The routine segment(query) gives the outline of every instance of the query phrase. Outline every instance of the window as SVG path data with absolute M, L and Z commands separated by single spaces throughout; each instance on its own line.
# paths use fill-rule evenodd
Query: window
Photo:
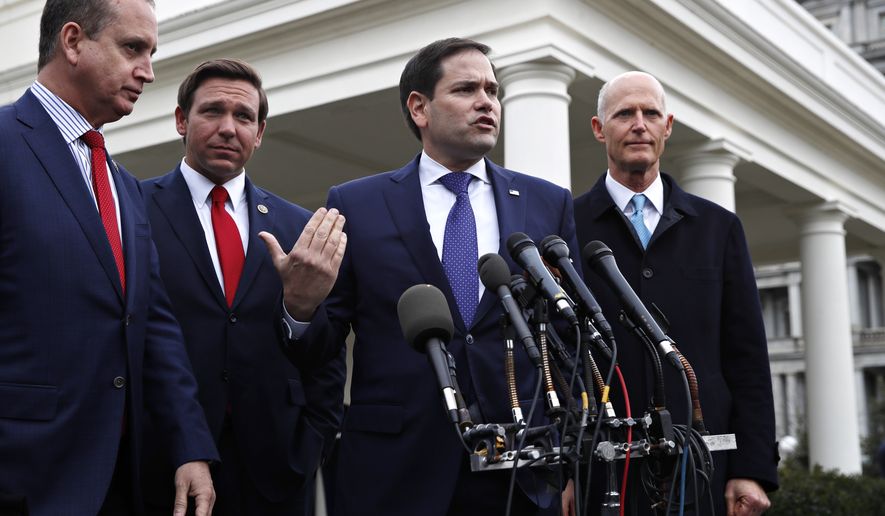
M 881 269 L 875 261 L 864 261 L 856 264 L 857 274 L 858 303 L 858 322 L 863 329 L 883 327 L 882 303 L 882 288 Z
M 789 338 L 791 335 L 788 287 L 776 287 L 774 288 L 766 288 L 759 291 L 762 308 L 764 324 L 767 336 L 770 339 Z

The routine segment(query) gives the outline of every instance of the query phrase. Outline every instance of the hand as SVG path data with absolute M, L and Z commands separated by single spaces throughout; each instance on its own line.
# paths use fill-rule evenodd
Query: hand
M 574 480 L 570 479 L 561 494 L 561 500 L 562 516 L 576 516 L 574 485 Z
M 263 231 L 258 235 L 265 243 L 282 281 L 285 307 L 291 317 L 299 321 L 306 322 L 310 321 L 317 307 L 325 300 L 335 283 L 346 246 L 346 236 L 343 232 L 345 218 L 335 209 L 319 208 L 305 226 L 301 234 L 290 252 L 286 254 L 272 234 Z
M 740 478 L 729 479 L 726 485 L 725 495 L 727 508 L 727 516 L 741 516 L 758 515 L 763 513 L 769 508 L 771 504 L 763 488 L 755 480 Z
M 196 516 L 211 516 L 212 510 L 215 500 L 215 493 L 208 465 L 206 461 L 196 461 L 183 464 L 175 472 L 175 496 L 173 516 L 185 516 L 188 497 L 195 498 Z

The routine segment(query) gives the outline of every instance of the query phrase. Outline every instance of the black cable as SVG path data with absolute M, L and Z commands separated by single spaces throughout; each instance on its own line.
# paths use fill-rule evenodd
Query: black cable
M 521 452 L 524 445 L 528 426 L 531 421 L 540 396 L 541 386 L 543 383 L 543 375 L 541 369 L 536 369 L 538 375 L 538 379 L 530 410 L 520 437 L 515 457 L 509 485 L 508 492 L 505 516 L 510 516 L 513 494 L 515 485 L 517 468 Z

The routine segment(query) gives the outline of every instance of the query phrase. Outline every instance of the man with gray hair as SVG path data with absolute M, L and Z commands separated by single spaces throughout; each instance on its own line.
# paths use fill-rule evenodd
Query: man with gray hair
M 196 396 L 197 387 L 159 275 L 157 258 L 138 182 L 106 154 L 102 127 L 130 113 L 145 84 L 154 81 L 151 58 L 157 44 L 157 22 L 151 0 L 48 0 L 41 20 L 40 53 L 37 79 L 18 101 L 0 110 L 0 284 L 0 513 L 16 512 L 36 516 L 67 514 L 124 515 L 141 511 L 138 473 L 141 456 L 141 425 L 145 410 L 153 413 L 171 442 L 170 455 L 175 465 L 176 515 L 184 515 L 188 496 L 195 498 L 197 516 L 210 514 L 215 497 L 207 461 L 219 459 Z
M 774 436 L 774 414 L 767 346 L 755 278 L 741 224 L 736 215 L 713 203 L 682 191 L 670 175 L 660 172 L 660 159 L 673 128 L 674 116 L 666 111 L 664 88 L 651 74 L 629 71 L 607 82 L 600 91 L 597 116 L 591 118 L 595 138 L 606 146 L 608 169 L 589 192 L 577 198 L 574 205 L 577 233 L 581 248 L 594 239 L 604 242 L 611 249 L 625 278 L 647 306 L 657 305 L 671 322 L 669 334 L 694 368 L 700 388 L 700 400 L 707 429 L 713 434 L 736 433 L 737 451 L 714 453 L 715 473 L 710 486 L 717 516 L 758 514 L 770 507 L 766 492 L 777 488 L 777 454 Z M 634 417 L 647 409 L 652 386 L 652 370 L 627 329 L 615 324 L 614 334 L 624 350 L 618 357 L 627 383 Z M 665 370 L 666 397 L 674 424 L 687 422 L 683 384 L 675 371 Z M 642 468 L 632 467 L 627 513 L 653 514 L 638 477 Z M 617 319 L 619 304 L 615 295 L 602 287 L 594 290 L 608 320 Z M 694 514 L 711 514 L 707 496 L 702 496 Z M 590 269 L 584 272 L 589 285 L 601 285 L 604 281 Z M 623 415 L 623 399 L 615 399 Z

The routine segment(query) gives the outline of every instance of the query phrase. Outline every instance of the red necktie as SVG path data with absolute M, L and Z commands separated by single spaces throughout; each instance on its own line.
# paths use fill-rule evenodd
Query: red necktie
M 100 132 L 93 130 L 89 130 L 80 137 L 91 148 L 92 172 L 92 184 L 102 222 L 116 263 L 122 288 L 125 293 L 125 271 L 124 258 L 121 239 L 117 222 L 116 209 L 107 172 L 107 162 L 104 139 Z
M 215 186 L 211 192 L 212 203 L 211 212 L 211 217 L 218 255 L 222 273 L 225 295 L 228 305 L 232 306 L 245 259 L 243 246 L 240 234 L 235 222 L 225 208 L 225 204 L 229 197 L 227 190 L 221 186 Z

